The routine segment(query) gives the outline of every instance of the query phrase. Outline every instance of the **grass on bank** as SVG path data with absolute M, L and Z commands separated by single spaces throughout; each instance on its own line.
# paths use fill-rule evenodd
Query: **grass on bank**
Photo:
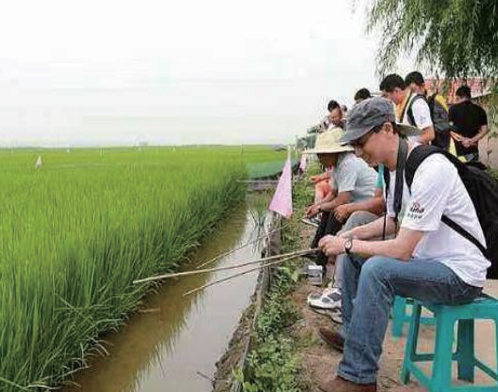
M 299 378 L 300 364 L 296 348 L 305 343 L 296 339 L 288 330 L 302 317 L 289 297 L 296 286 L 303 263 L 292 261 L 274 270 L 277 272 L 272 280 L 272 284 L 262 309 L 256 321 L 255 336 L 255 346 L 250 353 L 245 375 L 239 370 L 236 375 L 241 383 L 244 392 L 299 392 L 305 390 Z M 297 183 L 293 189 L 294 215 L 289 224 L 282 232 L 282 253 L 287 253 L 301 248 L 300 231 L 302 227 L 296 217 L 302 216 L 308 203 L 313 197 L 313 192 L 306 179 Z

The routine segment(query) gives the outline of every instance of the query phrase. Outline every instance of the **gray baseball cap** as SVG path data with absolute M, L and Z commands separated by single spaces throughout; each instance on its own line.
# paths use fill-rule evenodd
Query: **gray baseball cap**
M 348 114 L 346 130 L 341 139 L 341 143 L 350 143 L 362 137 L 375 127 L 387 122 L 396 122 L 393 103 L 389 100 L 379 97 L 374 97 L 362 101 L 355 105 L 353 107 Z M 417 128 L 407 125 L 397 123 L 397 127 L 400 133 L 406 136 L 414 136 L 419 135 L 423 132 Z

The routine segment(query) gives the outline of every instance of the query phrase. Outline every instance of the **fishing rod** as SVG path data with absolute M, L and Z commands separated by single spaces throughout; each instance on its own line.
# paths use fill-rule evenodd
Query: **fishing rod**
M 293 258 L 301 256 L 315 252 L 319 250 L 319 248 L 315 248 L 311 249 L 308 249 L 296 251 L 285 254 L 276 255 L 258 259 L 230 266 L 221 267 L 198 270 L 193 270 L 175 273 L 170 273 L 162 275 L 145 278 L 133 281 L 133 284 L 137 284 L 142 283 L 153 281 L 166 279 L 199 274 L 203 273 L 207 273 L 240 268 L 253 264 L 255 264 L 267 261 L 271 261 L 289 257 Z
M 258 236 L 258 237 L 245 243 L 238 247 L 225 252 L 209 260 L 202 263 L 196 267 L 196 269 L 200 269 L 205 266 L 215 262 L 222 258 L 234 253 L 237 251 L 257 242 L 274 233 L 287 227 L 291 222 L 289 221 L 282 226 L 262 235 Z
M 217 256 L 207 261 L 202 263 L 195 268 L 200 269 L 205 266 L 215 262 L 222 258 L 227 256 L 250 245 L 255 243 L 274 233 L 287 227 L 293 222 L 289 221 L 283 225 L 268 232 L 236 248 L 232 249 Z M 299 218 L 300 221 L 308 216 L 304 215 L 306 216 Z
M 188 291 L 183 294 L 184 297 L 207 288 L 223 282 L 236 278 L 261 269 L 275 265 L 281 264 L 287 261 L 300 257 L 302 255 L 295 255 L 287 257 L 282 259 L 264 264 L 264 265 L 249 269 L 245 271 L 235 274 L 229 276 L 209 283 Z

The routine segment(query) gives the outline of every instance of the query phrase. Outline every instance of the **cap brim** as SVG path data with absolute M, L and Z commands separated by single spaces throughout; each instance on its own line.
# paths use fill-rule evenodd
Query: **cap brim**
M 345 133 L 341 136 L 340 142 L 344 144 L 342 145 L 347 145 L 352 142 L 359 139 L 370 131 L 373 127 L 369 127 L 371 128 L 367 128 L 359 129 L 361 128 L 351 129 L 347 129 Z
M 373 127 L 372 128 L 362 129 L 355 129 L 347 130 L 345 134 L 341 137 L 340 142 L 345 145 L 349 144 L 354 141 L 359 139 L 363 136 L 367 134 Z M 408 125 L 396 123 L 397 128 L 400 134 L 408 137 L 413 136 L 417 136 L 422 135 L 423 131 L 415 127 Z

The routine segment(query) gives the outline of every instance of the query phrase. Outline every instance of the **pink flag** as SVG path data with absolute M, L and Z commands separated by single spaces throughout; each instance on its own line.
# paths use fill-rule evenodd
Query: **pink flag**
M 289 218 L 293 214 L 292 201 L 292 183 L 291 162 L 289 155 L 284 166 L 281 177 L 280 177 L 276 191 L 272 200 L 270 204 L 269 210 L 279 214 L 285 218 Z
M 306 154 L 302 154 L 300 162 L 300 167 L 301 172 L 305 172 L 307 167 L 308 159 L 307 161 L 308 156 Z

